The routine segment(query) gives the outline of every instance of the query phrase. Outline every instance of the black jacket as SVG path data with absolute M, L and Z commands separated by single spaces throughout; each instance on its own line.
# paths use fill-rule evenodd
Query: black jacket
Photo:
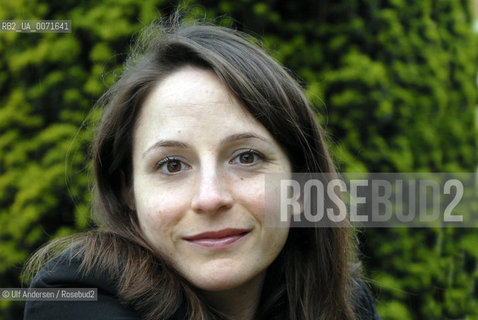
M 115 290 L 116 284 L 106 276 L 96 273 L 91 273 L 86 276 L 82 276 L 79 270 L 80 258 L 71 256 L 71 251 L 67 251 L 46 264 L 37 274 L 31 283 L 30 288 L 97 288 L 97 301 L 27 301 L 25 305 L 24 320 L 51 320 L 55 319 L 76 320 L 84 319 L 93 320 L 141 320 L 140 315 L 120 303 Z M 355 308 L 358 320 L 380 320 L 376 312 L 373 299 L 366 285 L 361 282 L 356 295 Z M 171 320 L 186 320 L 186 308 L 180 308 Z

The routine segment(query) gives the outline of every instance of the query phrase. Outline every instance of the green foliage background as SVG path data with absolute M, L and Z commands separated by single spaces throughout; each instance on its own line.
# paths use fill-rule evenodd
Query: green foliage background
M 360 172 L 404 172 L 419 171 L 442 172 L 474 172 L 478 163 L 477 102 L 476 77 L 478 66 L 477 40 L 471 29 L 471 4 L 465 0 L 416 1 L 400 0 L 281 1 L 277 0 L 192 0 L 182 4 L 190 9 L 188 17 L 219 17 L 216 22 L 258 35 L 270 53 L 302 79 L 308 96 L 322 112 L 318 119 L 330 135 L 331 148 L 341 171 Z M 49 239 L 81 231 L 88 227 L 90 210 L 88 148 L 99 111 L 90 111 L 97 98 L 115 79 L 128 52 L 131 36 L 154 19 L 169 14 L 177 3 L 159 0 L 53 1 L 0 0 L 0 19 L 72 19 L 73 32 L 69 34 L 0 33 L 0 287 L 20 287 L 19 273 L 26 258 L 37 248 Z M 372 280 L 379 312 L 384 319 L 478 319 L 478 233 L 472 229 L 402 229 L 366 229 L 359 233 L 366 276 Z M 21 319 L 23 303 L 0 301 L 0 320 Z

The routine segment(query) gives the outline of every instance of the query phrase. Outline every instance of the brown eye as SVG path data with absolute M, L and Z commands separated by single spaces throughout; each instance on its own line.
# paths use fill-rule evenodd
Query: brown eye
M 249 164 L 254 162 L 254 155 L 251 153 L 244 153 L 239 156 L 239 161 L 240 163 Z
M 181 164 L 179 160 L 170 160 L 166 165 L 167 171 L 171 173 L 178 172 L 181 170 Z
M 235 157 L 231 162 L 232 163 L 240 164 L 245 165 L 252 165 L 256 164 L 259 160 L 264 160 L 265 158 L 262 154 L 256 151 L 252 150 L 248 150 L 248 151 L 243 152 Z
M 167 157 L 157 163 L 156 168 L 163 172 L 165 174 L 176 174 L 181 172 L 189 168 L 189 166 L 179 159 Z

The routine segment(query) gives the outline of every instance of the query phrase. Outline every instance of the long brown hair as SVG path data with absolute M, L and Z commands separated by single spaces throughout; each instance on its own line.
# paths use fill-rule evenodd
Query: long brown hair
M 171 22 L 167 28 L 164 24 L 154 24 L 144 31 L 128 59 L 122 77 L 100 98 L 99 105 L 105 105 L 106 109 L 94 141 L 93 156 L 95 187 L 95 217 L 100 229 L 54 242 L 35 254 L 27 270 L 32 271 L 54 255 L 52 248 L 78 247 L 83 260 L 82 267 L 85 272 L 98 269 L 107 273 L 117 280 L 120 299 L 149 319 L 169 319 L 181 305 L 185 305 L 190 319 L 209 319 L 221 316 L 206 305 L 199 294 L 153 250 L 141 233 L 136 213 L 126 203 L 123 192 L 124 188 L 132 183 L 132 151 L 134 126 L 143 102 L 157 83 L 181 67 L 191 65 L 212 70 L 256 119 L 262 123 L 286 152 L 292 165 L 293 172 L 335 172 L 322 132 L 300 86 L 277 62 L 247 36 L 231 29 L 201 24 L 187 25 Z M 350 227 L 330 228 L 291 228 L 286 244 L 278 257 L 268 269 L 257 317 L 271 319 L 287 311 L 290 320 L 335 319 L 355 319 L 351 300 L 354 274 L 351 262 L 354 258 L 354 246 Z

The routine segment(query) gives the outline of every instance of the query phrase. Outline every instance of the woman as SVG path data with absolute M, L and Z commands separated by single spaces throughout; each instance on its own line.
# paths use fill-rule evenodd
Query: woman
M 57 317 L 76 319 L 372 319 L 378 319 L 369 292 L 358 277 L 350 228 L 270 228 L 265 224 L 264 176 L 274 173 L 311 172 L 335 172 L 322 135 L 301 89 L 282 67 L 255 45 L 233 30 L 212 26 L 197 25 L 168 28 L 152 27 L 134 51 L 120 79 L 100 100 L 107 107 L 96 135 L 93 149 L 98 230 L 57 241 L 38 252 L 30 264 L 29 270 L 50 260 L 34 277 L 31 287 L 98 287 L 98 302 L 26 302 L 25 319 L 49 319 Z M 50 259 L 58 250 L 63 253 Z

